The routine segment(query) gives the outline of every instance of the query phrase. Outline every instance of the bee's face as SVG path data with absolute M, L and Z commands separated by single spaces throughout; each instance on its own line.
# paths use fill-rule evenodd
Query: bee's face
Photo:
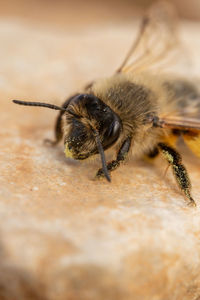
M 71 99 L 68 105 L 66 115 L 66 120 L 67 124 L 66 128 L 65 145 L 65 153 L 67 157 L 71 157 L 75 159 L 81 160 L 85 159 L 94 154 L 99 153 L 95 138 L 95 133 L 98 132 L 99 137 L 104 150 L 108 149 L 110 147 L 115 143 L 119 136 L 122 126 L 121 121 L 117 115 L 106 105 L 99 99 L 93 95 L 85 94 L 80 94 Z

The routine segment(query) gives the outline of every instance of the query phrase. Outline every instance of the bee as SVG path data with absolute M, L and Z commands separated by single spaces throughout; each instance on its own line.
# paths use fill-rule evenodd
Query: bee
M 197 156 L 200 156 L 200 92 L 192 81 L 163 72 L 159 67 L 173 51 L 177 43 L 176 24 L 176 17 L 170 5 L 163 2 L 150 8 L 142 20 L 139 32 L 136 39 L 122 64 L 111 77 L 97 80 L 89 84 L 83 91 L 68 98 L 61 107 L 52 104 L 17 100 L 13 100 L 15 104 L 34 106 L 40 106 L 60 111 L 56 121 L 55 130 L 55 141 L 51 141 L 51 145 L 56 145 L 64 136 L 64 151 L 66 156 L 78 160 L 84 160 L 96 154 L 100 154 L 102 166 L 96 173 L 97 178 L 104 177 L 111 182 L 110 173 L 119 167 L 121 163 L 125 161 L 129 153 L 135 156 L 148 156 L 154 159 L 160 152 L 171 168 L 177 184 L 191 206 L 196 206 L 195 202 L 191 195 L 191 183 L 186 169 L 182 162 L 181 156 L 175 148 L 177 139 L 181 136 L 185 142 Z M 105 151 L 112 148 L 116 151 L 116 159 L 106 163 Z

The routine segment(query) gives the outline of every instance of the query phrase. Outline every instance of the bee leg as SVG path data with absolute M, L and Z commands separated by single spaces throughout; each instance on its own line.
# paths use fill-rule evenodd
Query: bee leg
M 54 132 L 55 132 L 55 140 L 45 139 L 44 142 L 53 146 L 54 145 L 58 144 L 62 138 L 63 134 L 62 127 L 62 117 L 64 113 L 64 111 L 60 111 L 58 116 L 56 120 Z
M 182 159 L 179 153 L 171 147 L 163 143 L 159 143 L 158 146 L 158 147 L 161 151 L 163 155 L 171 166 L 173 170 L 173 173 L 178 184 L 180 188 L 184 193 L 185 195 L 189 200 L 188 205 L 192 206 L 196 206 L 196 204 L 192 197 L 191 196 L 190 192 L 191 190 L 191 185 L 189 177 L 186 169 L 182 163 Z
M 64 111 L 60 111 L 56 120 L 54 132 L 55 134 L 55 140 L 45 139 L 45 143 L 47 143 L 53 146 L 59 143 L 61 140 L 63 136 L 62 123 L 62 117 L 65 112 Z M 63 103 L 62 108 L 67 108 L 68 105 L 71 99 L 75 97 L 77 95 L 75 95 L 69 98 Z
M 130 149 L 131 142 L 131 138 L 129 136 L 123 143 L 119 150 L 117 154 L 117 156 L 116 160 L 114 160 L 108 163 L 107 166 L 108 171 L 112 171 L 119 167 L 121 162 L 125 160 Z M 99 169 L 96 175 L 97 179 L 98 178 L 104 177 L 104 173 L 102 168 L 100 169 Z

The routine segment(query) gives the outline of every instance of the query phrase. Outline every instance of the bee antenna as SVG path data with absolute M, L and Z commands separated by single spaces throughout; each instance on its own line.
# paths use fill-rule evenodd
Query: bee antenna
M 109 175 L 108 168 L 107 168 L 105 156 L 103 148 L 100 140 L 99 133 L 96 131 L 94 131 L 94 134 L 97 146 L 101 159 L 103 172 L 106 178 L 110 183 L 111 181 L 111 179 Z
M 52 104 L 37 102 L 32 102 L 17 100 L 13 100 L 12 99 L 13 103 L 21 105 L 30 106 L 37 106 L 44 107 L 57 110 L 66 111 L 66 109 Z

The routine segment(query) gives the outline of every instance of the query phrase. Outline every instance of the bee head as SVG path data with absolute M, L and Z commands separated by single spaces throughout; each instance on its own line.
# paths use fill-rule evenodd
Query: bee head
M 61 107 L 51 104 L 39 102 L 30 102 L 18 100 L 13 100 L 13 102 L 20 105 L 45 107 L 51 109 L 60 110 L 62 115 L 64 114 L 66 119 L 64 131 L 65 135 L 64 144 L 65 142 L 65 152 L 66 156 L 79 160 L 85 159 L 95 154 L 99 153 L 101 157 L 103 172 L 108 181 L 110 180 L 105 158 L 104 151 L 113 145 L 119 137 L 122 127 L 121 120 L 113 110 L 97 97 L 91 94 L 80 94 L 70 98 L 65 107 Z
M 93 95 L 87 94 L 80 94 L 71 99 L 66 109 L 66 121 L 65 152 L 66 156 L 71 157 L 75 159 L 82 160 L 87 158 L 95 154 L 100 153 L 99 146 L 99 142 L 101 145 L 104 151 L 105 150 L 112 146 L 118 139 L 122 128 L 121 120 L 111 108 L 103 103 L 100 99 Z

